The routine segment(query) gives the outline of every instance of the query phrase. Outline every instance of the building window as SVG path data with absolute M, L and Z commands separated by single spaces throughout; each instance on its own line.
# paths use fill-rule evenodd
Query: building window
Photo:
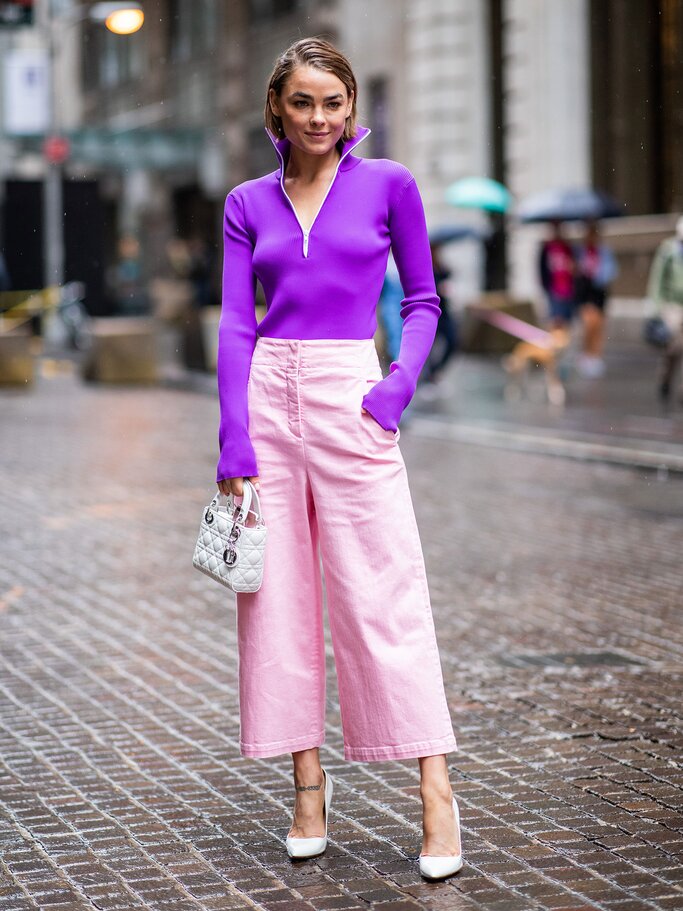
M 594 183 L 626 204 L 630 215 L 677 211 L 683 207 L 683 180 L 680 163 L 683 152 L 683 120 L 680 87 L 683 82 L 683 0 L 657 0 L 644 4 L 637 0 L 591 0 L 591 45 L 592 157 Z
M 370 80 L 368 87 L 370 121 L 369 125 L 371 129 L 372 153 L 375 158 L 389 158 L 389 105 L 387 80 L 383 77 L 377 77 Z
M 144 38 L 137 34 L 126 36 L 117 36 L 98 26 L 85 26 L 83 32 L 83 45 L 82 66 L 83 80 L 86 90 L 93 87 L 106 88 L 114 88 L 129 81 L 140 78 L 144 69 L 145 49 Z
M 249 0 L 248 4 L 249 18 L 251 23 L 261 23 L 287 15 L 296 11 L 298 4 L 298 0 Z
M 168 0 L 168 32 L 170 56 L 173 61 L 183 61 L 204 55 L 211 51 L 215 44 L 217 29 L 217 15 L 216 0 Z
M 279 168 L 279 160 L 270 140 L 267 136 L 264 127 L 259 124 L 250 128 L 248 132 L 248 146 L 249 150 L 248 161 L 248 171 L 247 178 L 256 178 Z

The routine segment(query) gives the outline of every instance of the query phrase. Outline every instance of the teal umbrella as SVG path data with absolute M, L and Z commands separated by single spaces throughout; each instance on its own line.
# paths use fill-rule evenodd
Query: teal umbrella
M 487 211 L 504 213 L 509 209 L 512 203 L 512 196 L 504 185 L 490 178 L 480 177 L 467 177 L 456 181 L 447 187 L 445 194 L 446 203 L 457 207 L 482 209 Z

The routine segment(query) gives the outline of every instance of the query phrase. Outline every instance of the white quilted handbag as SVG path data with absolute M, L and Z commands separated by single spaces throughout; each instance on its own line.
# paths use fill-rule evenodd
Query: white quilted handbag
M 252 483 L 245 478 L 243 484 L 244 493 L 241 504 L 236 505 L 234 496 L 217 493 L 203 514 L 193 558 L 193 565 L 199 570 L 236 592 L 255 592 L 260 588 L 262 581 L 266 532 L 258 494 Z

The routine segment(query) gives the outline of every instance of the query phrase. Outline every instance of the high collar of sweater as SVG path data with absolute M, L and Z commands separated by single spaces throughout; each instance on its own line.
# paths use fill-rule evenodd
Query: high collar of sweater
M 351 154 L 352 150 L 371 133 L 371 129 L 361 125 L 357 125 L 355 136 L 348 139 L 341 145 L 341 157 L 339 167 L 340 170 L 347 170 L 353 167 L 358 161 L 358 157 Z M 280 177 L 282 177 L 288 161 L 291 144 L 290 140 L 286 137 L 279 140 L 275 138 L 271 132 L 266 127 L 266 132 L 274 147 L 280 162 Z

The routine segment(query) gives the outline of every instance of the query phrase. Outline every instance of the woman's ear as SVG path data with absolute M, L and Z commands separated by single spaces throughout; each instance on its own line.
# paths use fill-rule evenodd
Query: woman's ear
M 271 109 L 275 116 L 280 116 L 280 113 L 277 94 L 272 88 L 269 91 L 269 101 Z
M 354 94 L 352 90 L 349 95 L 348 105 L 346 118 L 350 117 L 352 112 L 353 106 L 353 102 Z

